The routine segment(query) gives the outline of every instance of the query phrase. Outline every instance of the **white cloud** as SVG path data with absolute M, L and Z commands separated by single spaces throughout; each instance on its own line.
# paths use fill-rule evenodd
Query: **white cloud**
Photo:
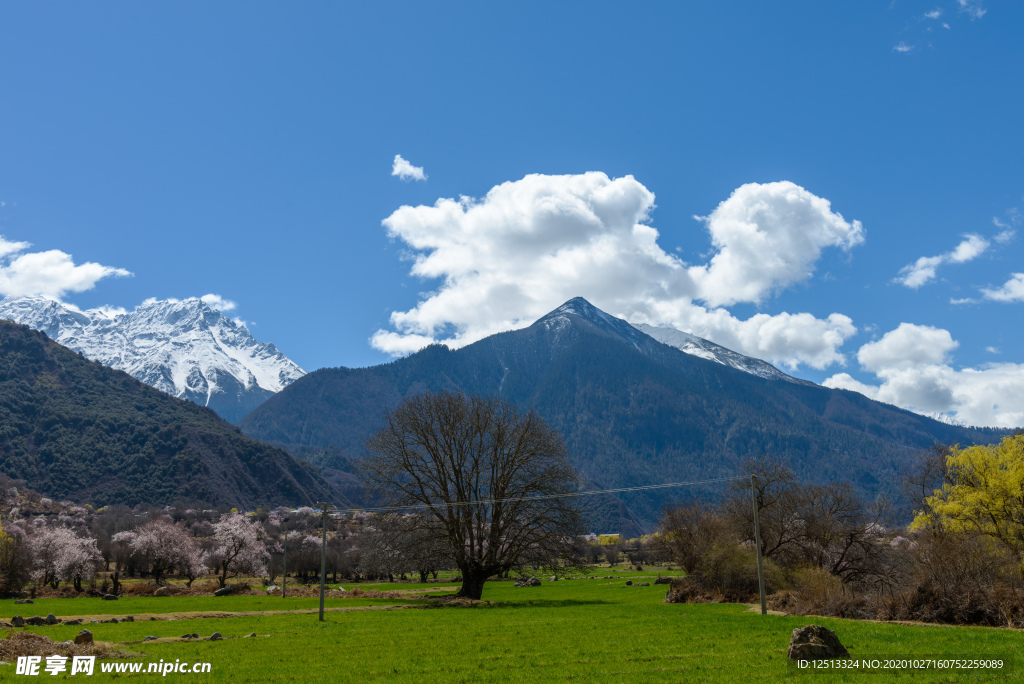
M 877 386 L 861 383 L 845 373 L 833 375 L 824 382 L 823 386 L 857 391 L 871 398 L 941 419 L 969 425 L 1011 427 L 1024 426 L 1024 364 L 987 364 L 977 368 L 954 369 L 948 354 L 959 345 L 946 330 L 904 323 L 895 330 L 886 333 L 881 340 L 863 345 L 858 354 L 859 363 L 881 380 Z
M 926 284 L 935 278 L 938 267 L 944 264 L 953 263 L 964 263 L 978 257 L 990 247 L 990 242 L 978 234 L 969 234 L 964 236 L 964 240 L 951 251 L 937 256 L 929 257 L 921 257 L 913 263 L 902 268 L 894 281 L 911 288 L 916 289 Z
M 958 346 L 948 331 L 928 326 L 921 326 L 902 322 L 896 329 L 888 332 L 879 340 L 863 345 L 856 356 L 862 367 L 875 373 L 889 369 L 902 369 L 921 364 L 941 364 L 946 362 L 950 352 Z
M 81 292 L 93 288 L 100 279 L 111 276 L 132 276 L 130 272 L 124 269 L 105 266 L 92 262 L 75 265 L 71 255 L 58 250 L 50 250 L 42 252 L 25 252 L 32 244 L 25 242 L 12 242 L 0 237 L 0 296 L 44 296 L 60 300 L 67 292 Z
M 230 300 L 225 299 L 219 295 L 215 294 L 206 294 L 199 298 L 212 309 L 223 312 L 227 312 L 237 308 L 237 304 Z
M 415 180 L 424 182 L 427 178 L 423 168 L 414 166 L 400 155 L 395 155 L 391 176 L 397 176 L 404 181 Z
M 988 346 L 984 349 L 988 352 L 994 354 L 1000 354 L 1001 352 L 999 349 L 993 346 Z
M 441 279 L 441 285 L 412 309 L 391 314 L 392 330 L 379 330 L 370 340 L 376 348 L 397 355 L 413 352 L 434 341 L 458 348 L 496 332 L 523 327 L 574 296 L 583 296 L 610 313 L 638 323 L 665 324 L 705 337 L 731 348 L 793 368 L 803 363 L 819 368 L 844 361 L 837 348 L 857 330 L 848 317 L 835 313 L 822 320 L 808 313 L 759 314 L 742 321 L 718 305 L 724 302 L 759 301 L 771 291 L 809 277 L 824 246 L 849 247 L 863 241 L 863 228 L 831 212 L 828 202 L 789 182 L 740 187 L 705 220 L 716 252 L 708 265 L 690 266 L 658 245 L 659 231 L 646 224 L 655 196 L 631 176 L 614 179 L 596 171 L 580 175 L 553 176 L 533 175 L 492 188 L 483 199 L 440 199 L 432 206 L 403 206 L 382 222 L 391 237 L 403 240 L 414 252 L 413 275 Z
M 700 298 L 713 306 L 726 306 L 742 301 L 759 302 L 769 293 L 810 277 L 823 248 L 833 246 L 848 250 L 864 241 L 864 231 L 859 221 L 846 222 L 840 214 L 832 212 L 829 202 L 790 182 L 763 184 L 752 183 L 739 187 L 705 219 L 716 252 L 709 264 L 690 267 L 689 274 L 700 287 Z
M 987 12 L 987 10 L 982 8 L 982 0 L 958 0 L 960 11 L 969 15 L 972 20 L 982 18 Z
M 943 12 L 941 8 L 937 8 L 933 10 L 924 14 L 924 17 L 930 19 L 937 19 L 942 16 Z
M 915 45 L 908 45 L 902 41 L 893 47 L 893 51 L 900 53 L 909 53 L 914 49 Z
M 996 289 L 982 289 L 985 298 L 996 301 L 1005 302 L 1015 302 L 1019 301 L 1024 302 L 1024 273 L 1014 273 L 1010 279 L 1000 287 Z
M 994 241 L 1001 245 L 1005 245 L 1012 241 L 1016 234 L 1016 231 L 1011 229 L 1006 229 L 994 236 Z

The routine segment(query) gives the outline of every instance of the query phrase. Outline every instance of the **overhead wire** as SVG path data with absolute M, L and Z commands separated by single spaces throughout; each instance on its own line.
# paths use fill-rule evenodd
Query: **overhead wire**
M 546 495 L 513 497 L 494 499 L 482 499 L 475 501 L 463 501 L 411 504 L 400 506 L 340 509 L 335 508 L 334 513 L 372 513 L 395 512 L 409 510 L 426 510 L 438 507 L 451 507 L 487 505 L 577 497 L 631 492 L 708 484 L 749 479 L 749 476 L 734 476 L 730 477 L 684 482 L 668 483 L 573 492 L 566 492 Z

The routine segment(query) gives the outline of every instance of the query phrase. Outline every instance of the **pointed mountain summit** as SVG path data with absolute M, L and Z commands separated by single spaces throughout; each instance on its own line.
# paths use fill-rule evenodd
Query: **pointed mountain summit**
M 6 298 L 0 304 L 0 317 L 44 332 L 51 338 L 91 359 L 128 373 L 140 381 L 167 393 L 213 409 L 225 419 L 234 422 L 305 373 L 273 345 L 256 341 L 246 328 L 197 298 L 181 300 L 148 300 L 131 312 L 96 309 L 80 311 L 62 303 L 41 297 Z
M 581 299 L 571 300 L 528 327 L 491 336 L 455 351 L 435 344 L 407 357 L 375 367 L 322 369 L 300 378 L 238 423 L 247 435 L 284 447 L 294 454 L 319 453 L 317 464 L 341 471 L 364 455 L 366 442 L 404 397 L 428 391 L 448 390 L 498 396 L 534 410 L 562 434 L 575 464 L 590 485 L 607 488 L 690 481 L 741 475 L 745 459 L 767 456 L 783 459 L 806 482 L 848 480 L 868 496 L 896 489 L 901 473 L 926 449 L 938 442 L 967 444 L 996 441 L 1001 431 L 967 429 L 949 425 L 846 391 L 764 377 L 729 363 L 724 348 L 711 349 L 721 356 L 713 361 L 663 343 Z M 592 514 L 593 529 L 603 532 L 628 529 L 634 519 L 647 529 L 655 523 L 662 505 L 695 494 L 685 489 L 622 494 L 620 504 L 610 500 Z M 702 493 L 711 496 L 723 493 L 718 485 Z M 756 359 L 741 363 L 757 368 Z

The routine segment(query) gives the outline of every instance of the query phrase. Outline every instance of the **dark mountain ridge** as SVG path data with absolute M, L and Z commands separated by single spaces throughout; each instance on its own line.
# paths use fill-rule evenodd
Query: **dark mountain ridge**
M 283 451 L 251 439 L 209 409 L 173 397 L 51 341 L 46 334 L 18 324 L 0 321 L 0 472 L 50 496 L 101 505 L 114 504 L 168 504 L 179 501 L 247 507 L 283 504 L 301 505 L 333 497 L 333 491 L 314 468 Z
M 496 395 L 536 410 L 563 435 L 575 463 L 587 481 L 602 487 L 623 487 L 741 475 L 741 463 L 749 457 L 772 456 L 786 461 L 801 479 L 814 482 L 849 479 L 863 494 L 895 493 L 899 477 L 920 452 L 938 443 L 992 442 L 1004 431 L 951 426 L 847 391 L 763 378 L 691 355 L 664 344 L 577 297 L 524 329 L 497 334 L 455 351 L 436 344 L 400 360 L 367 369 L 320 369 L 298 380 L 238 423 L 246 434 L 291 449 L 332 447 L 352 461 L 362 456 L 366 440 L 380 425 L 384 415 L 406 396 L 426 391 L 449 390 Z M 646 526 L 652 524 L 664 503 L 695 493 L 668 490 L 622 495 L 623 499 Z M 703 493 L 711 495 L 721 491 L 720 485 Z

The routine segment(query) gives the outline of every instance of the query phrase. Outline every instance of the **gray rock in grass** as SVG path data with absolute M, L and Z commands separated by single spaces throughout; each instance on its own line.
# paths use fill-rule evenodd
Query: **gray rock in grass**
M 835 633 L 825 627 L 817 625 L 807 625 L 793 630 L 787 655 L 788 659 L 799 661 L 807 661 L 851 658 L 848 651 L 841 643 Z

